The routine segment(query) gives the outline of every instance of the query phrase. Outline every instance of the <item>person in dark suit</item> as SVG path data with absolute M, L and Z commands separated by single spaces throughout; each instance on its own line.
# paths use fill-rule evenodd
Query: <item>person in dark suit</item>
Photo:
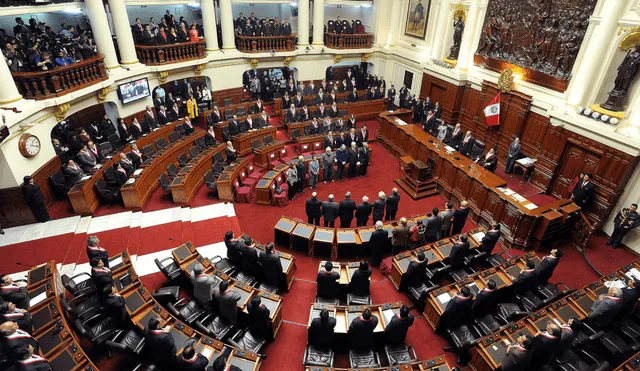
M 380 220 L 374 223 L 375 230 L 372 233 L 369 241 L 370 245 L 371 253 L 371 266 L 375 267 L 379 267 L 382 260 L 382 254 L 384 249 L 388 242 L 388 232 L 383 229 L 383 224 Z
M 516 161 L 519 157 L 521 149 L 520 139 L 517 136 L 509 146 L 507 156 L 505 169 L 505 173 L 508 174 L 513 172 L 513 168 Z
M 172 121 L 169 113 L 164 105 L 161 105 L 158 109 L 157 120 L 160 126 L 164 126 Z
M 622 297 L 623 294 L 621 289 L 616 287 L 610 287 L 607 295 L 600 295 L 596 301 L 592 305 L 588 318 L 588 322 L 594 326 L 594 328 L 599 329 L 609 325 L 615 318 L 623 306 Z
M 496 170 L 498 162 L 497 154 L 496 150 L 492 147 L 487 154 L 483 156 L 481 155 L 476 158 L 474 162 L 479 164 L 483 166 L 486 170 L 493 172 Z
M 434 112 L 432 111 L 428 111 L 423 126 L 423 130 L 428 133 L 434 134 L 438 126 L 437 122 L 437 118 Z
M 485 234 L 481 240 L 481 245 L 478 250 L 486 253 L 486 257 L 491 256 L 493 250 L 500 237 L 500 229 L 501 227 L 499 223 L 491 223 L 491 229 Z
M 242 254 L 240 248 L 240 244 L 244 244 L 244 240 L 234 238 L 234 235 L 232 231 L 227 231 L 225 234 L 224 240 L 227 250 L 227 257 L 232 264 L 238 267 L 240 267 L 242 263 Z
M 392 234 L 392 239 L 391 243 L 392 247 L 392 255 L 395 255 L 406 249 L 408 244 L 409 230 L 408 223 L 407 219 L 403 217 L 399 221 L 397 226 L 393 229 Z
M 314 346 L 316 349 L 324 351 L 331 349 L 333 345 L 334 333 L 334 329 L 336 325 L 336 319 L 330 316 L 327 309 L 322 309 L 319 317 L 313 319 L 308 331 L 308 341 L 310 346 Z
M 213 371 L 242 371 L 242 369 L 234 365 L 227 366 L 228 359 L 233 349 L 232 347 L 225 347 L 225 349 L 220 356 L 217 357 L 212 364 L 210 370 Z
M 208 147 L 214 146 L 216 143 L 215 134 L 214 129 L 212 125 L 209 125 L 207 131 L 205 135 L 205 145 Z
M 481 318 L 487 314 L 491 312 L 496 305 L 497 301 L 497 297 L 496 282 L 492 279 L 488 279 L 487 286 L 480 291 L 473 302 L 472 309 L 474 318 Z
M 398 207 L 400 199 L 400 195 L 397 188 L 393 188 L 392 193 L 386 200 L 386 211 L 385 220 L 395 220 L 397 211 L 398 211 Z
M 324 227 L 329 227 L 333 228 L 335 225 L 335 220 L 339 215 L 339 208 L 338 203 L 334 202 L 334 195 L 330 194 L 327 201 L 322 201 L 322 214 L 324 221 Z
M 640 296 L 640 282 L 637 278 L 627 279 L 627 287 L 621 289 L 622 293 L 622 307 L 619 313 L 630 315 L 633 313 L 633 308 L 637 303 Z
M 228 128 L 229 126 L 229 132 L 231 136 L 233 136 L 239 134 L 240 134 L 241 130 L 240 129 L 240 124 L 238 120 L 236 115 L 233 115 L 232 119 L 229 123 Z
M 317 199 L 317 192 L 313 192 L 310 198 L 306 200 L 305 205 L 305 209 L 309 224 L 314 224 L 318 227 L 320 224 L 320 218 L 322 214 L 321 210 L 322 202 Z
M 398 313 L 394 315 L 385 328 L 385 333 L 386 343 L 390 345 L 401 345 L 405 343 L 405 339 L 409 328 L 414 324 L 414 316 L 410 312 L 408 307 L 403 304 Z
M 385 208 L 387 200 L 386 196 L 384 192 L 380 191 L 378 194 L 378 199 L 374 202 L 373 207 L 373 211 L 372 218 L 374 223 L 378 221 L 382 221 L 384 217 Z
M 113 286 L 113 279 L 111 270 L 104 265 L 103 261 L 99 258 L 94 258 L 90 261 L 91 271 L 91 275 L 92 279 L 96 286 L 98 292 L 101 292 L 105 286 Z
M 348 161 L 349 165 L 348 172 L 348 178 L 352 178 L 356 176 L 358 172 L 357 166 L 360 165 L 360 161 L 359 156 L 360 153 L 357 147 L 357 144 L 354 140 L 348 150 Z
M 14 304 L 21 309 L 29 309 L 30 296 L 28 292 L 25 287 L 22 287 L 15 284 L 10 276 L 6 275 L 0 275 L 0 299 L 6 302 L 10 302 Z
M 237 151 L 233 146 L 232 142 L 227 140 L 226 145 L 225 152 L 227 157 L 226 160 L 227 164 L 229 164 L 237 159 Z
M 78 160 L 78 164 L 82 167 L 83 171 L 90 172 L 94 167 L 97 163 L 97 159 L 88 149 L 85 144 L 77 155 Z
M 542 368 L 543 366 L 547 364 L 557 355 L 556 352 L 559 348 L 561 339 L 561 331 L 560 327 L 551 321 L 549 321 L 546 326 L 546 330 L 537 334 L 533 340 L 532 355 L 529 369 L 534 370 Z
M 544 257 L 541 261 L 536 268 L 536 274 L 539 284 L 544 286 L 548 283 L 563 254 L 562 250 L 556 249 L 552 249 L 549 255 Z
M 577 183 L 573 191 L 571 198 L 576 204 L 582 208 L 586 206 L 591 199 L 595 190 L 595 184 L 591 183 L 592 174 L 585 174 L 582 180 Z
M 351 148 L 352 144 L 355 143 L 357 144 L 357 135 L 355 131 L 355 129 L 351 128 L 347 134 L 346 132 L 343 138 L 343 144 L 349 148 Z
M 538 281 L 537 277 L 535 273 L 535 263 L 531 260 L 526 260 L 526 269 L 522 270 L 519 274 L 517 278 L 511 277 L 516 293 L 521 295 L 526 293 L 536 288 Z
M 362 142 L 362 146 L 359 150 L 359 155 L 360 169 L 359 173 L 360 177 L 368 175 L 367 174 L 368 164 L 370 155 L 369 146 L 367 142 Z
M 359 269 L 354 272 L 349 285 L 349 289 L 353 295 L 362 297 L 370 295 L 370 278 L 373 271 L 369 267 L 368 263 L 363 260 L 359 264 Z
M 155 317 L 149 320 L 145 334 L 146 348 L 150 350 L 156 360 L 161 363 L 167 366 L 173 365 L 175 363 L 176 347 L 174 340 L 170 332 L 170 326 L 160 329 L 159 326 L 160 320 Z
M 502 371 L 519 371 L 528 369 L 533 355 L 532 349 L 533 347 L 533 337 L 530 335 L 522 335 L 517 338 L 517 344 L 510 344 L 507 348 L 507 354 L 505 358 L 502 362 Z
M 286 118 L 287 122 L 297 122 L 299 116 L 296 110 L 296 108 L 294 104 L 291 104 L 289 109 L 287 110 L 286 114 Z
M 211 120 L 214 124 L 222 121 L 222 116 L 217 105 L 215 105 L 210 115 Z
M 128 315 L 126 310 L 124 298 L 118 293 L 113 291 L 113 286 L 105 286 L 101 292 L 102 296 L 102 302 L 105 309 L 105 312 L 116 326 L 118 328 L 122 328 L 127 326 Z
M 207 311 L 211 311 L 212 293 L 213 288 L 219 283 L 219 279 L 215 276 L 204 273 L 204 267 L 197 262 L 190 273 L 190 280 L 193 287 L 193 296 L 202 307 Z
M 16 322 L 10 321 L 0 324 L 0 334 L 2 335 L 3 355 L 7 356 L 11 359 L 19 359 L 23 357 L 21 350 L 30 347 L 38 353 L 40 346 L 37 340 L 31 336 L 28 332 L 21 330 Z
M 342 144 L 339 149 L 336 150 L 337 167 L 337 175 L 336 179 L 339 180 L 343 180 L 345 167 L 349 160 L 349 152 L 348 152 L 345 144 Z
M 108 254 L 107 250 L 99 246 L 99 240 L 97 236 L 90 236 L 87 241 L 87 255 L 90 261 L 96 258 L 100 259 L 106 267 L 109 267 L 109 261 Z
M 129 177 L 134 172 L 136 167 L 143 162 L 141 157 L 137 157 L 137 155 L 132 152 L 128 155 L 132 158 L 129 158 L 125 153 L 121 152 L 119 156 L 120 158 L 119 164 L 121 169 L 125 170 L 126 176 Z M 114 166 L 114 172 L 117 170 Z M 140 161 L 138 162 L 135 161 Z
M 460 124 L 456 124 L 456 125 L 451 135 L 451 137 L 447 143 L 448 145 L 458 151 L 460 143 L 462 142 L 463 132 L 461 128 Z
M 64 172 L 66 176 L 69 183 L 69 184 L 74 185 L 80 181 L 83 176 L 84 178 L 84 173 L 82 169 L 71 159 L 67 162 L 67 166 L 64 168 Z
M 129 127 L 129 131 L 133 139 L 137 139 L 141 137 L 146 131 L 146 129 L 142 127 L 142 125 L 138 122 L 137 118 L 133 118 L 131 123 Z
M 448 303 L 442 315 L 439 323 L 436 332 L 441 333 L 447 329 L 452 329 L 469 322 L 471 318 L 473 301 L 470 290 L 468 286 L 463 286 L 460 290 Z
M 219 312 L 222 317 L 227 320 L 234 324 L 236 323 L 238 309 L 237 304 L 241 297 L 239 293 L 230 289 L 228 289 L 229 285 L 229 281 L 224 279 L 219 285 L 217 290 L 214 290 L 213 294 L 215 303 L 217 303 Z
M 243 239 L 245 244 L 240 244 L 239 248 L 242 254 L 242 272 L 250 272 L 256 276 L 259 269 L 259 258 L 257 250 L 253 241 L 250 237 L 245 236 Z
M 637 204 L 630 204 L 630 207 L 621 209 L 616 215 L 614 219 L 614 229 L 609 239 L 606 244 L 611 245 L 614 250 L 621 245 L 623 237 L 631 230 L 637 228 L 640 224 L 640 216 L 637 212 Z
M 45 203 L 45 198 L 41 190 L 39 185 L 35 183 L 34 179 L 30 176 L 25 176 L 23 179 L 22 191 L 26 202 L 32 210 L 37 221 L 41 222 L 45 222 L 51 219 L 48 213 Z
M 33 325 L 30 313 L 25 309 L 17 308 L 15 304 L 11 302 L 2 301 L 0 304 L 0 323 L 9 322 L 7 321 L 15 322 L 21 330 L 31 333 L 33 330 Z
M 208 365 L 209 361 L 205 356 L 195 351 L 194 347 L 190 344 L 185 347 L 180 355 L 177 359 L 177 365 L 179 370 L 188 371 L 204 371 Z
M 373 332 L 378 323 L 378 319 L 376 316 L 372 316 L 370 309 L 368 308 L 364 310 L 361 316 L 354 319 L 351 323 L 348 330 L 348 335 L 350 336 L 352 348 L 357 351 L 368 350 L 372 348 L 374 339 L 373 336 Z
M 473 136 L 471 131 L 467 131 L 466 135 L 465 136 L 459 146 L 459 152 L 463 155 L 467 157 L 469 157 L 469 155 L 473 146 L 475 139 Z
M 362 125 L 361 129 L 357 132 L 357 142 L 359 147 L 362 147 L 363 143 L 365 143 L 369 141 L 369 133 L 366 125 Z
M 152 131 L 157 128 L 159 126 L 154 113 L 151 106 L 146 106 L 146 110 L 144 115 L 145 121 L 145 123 L 149 130 Z
M 195 129 L 190 117 L 189 116 L 185 116 L 184 119 L 184 121 L 182 125 L 185 131 L 186 136 L 190 135 L 195 132 Z
M 102 142 L 108 139 L 109 138 L 104 138 L 102 131 L 97 121 L 92 121 L 86 130 L 87 132 L 93 139 L 94 140 L 98 142 Z
M 449 257 L 449 263 L 454 270 L 464 267 L 464 258 L 468 255 L 470 248 L 467 235 L 461 234 L 458 239 L 454 244 L 451 250 Z
M 283 274 L 283 270 L 282 263 L 279 256 L 274 253 L 274 246 L 273 242 L 269 242 L 265 247 L 265 251 L 260 254 L 260 263 L 263 267 L 265 280 L 267 284 L 277 288 L 281 287 L 281 278 Z
M 362 203 L 357 206 L 355 213 L 355 217 L 357 221 L 357 227 L 364 226 L 367 224 L 368 219 L 372 212 L 373 208 L 372 204 L 368 203 L 369 199 L 366 195 L 362 199 Z
M 354 212 L 356 211 L 357 207 L 355 201 L 351 200 L 351 192 L 346 192 L 345 196 L 345 200 L 343 200 L 339 203 L 338 214 L 340 218 L 340 228 L 350 228 L 351 222 L 354 216 Z
M 452 235 L 455 235 L 461 233 L 463 228 L 465 224 L 469 213 L 469 209 L 465 200 L 460 202 L 460 207 L 455 210 L 453 215 L 452 230 Z
M 424 220 L 423 223 L 425 228 L 424 237 L 425 241 L 428 243 L 434 242 L 438 240 L 440 235 L 442 224 L 442 220 L 439 214 L 439 210 L 436 206 L 432 210 L 431 216 Z
M 298 115 L 298 122 L 304 122 L 310 120 L 312 117 L 312 115 L 310 111 L 309 110 L 307 105 L 305 105 L 299 110 Z
M 424 283 L 426 280 L 426 269 L 428 262 L 424 252 L 419 252 L 416 258 L 410 262 L 404 277 L 407 287 L 412 288 L 418 288 L 424 285 Z M 426 297 L 426 291 L 421 294 Z
M 333 271 L 333 264 L 327 260 L 324 267 L 326 269 L 318 271 L 317 280 L 317 296 L 321 298 L 329 299 L 333 299 L 337 298 L 339 289 L 339 280 L 340 276 L 338 272 Z
M 347 101 L 348 103 L 357 102 L 358 100 L 358 96 L 357 89 L 354 87 L 347 97 Z
M 272 334 L 270 316 L 270 310 L 265 305 L 261 303 L 261 299 L 259 295 L 255 295 L 247 306 L 249 321 L 249 330 L 253 336 L 267 340 L 271 338 Z
M 17 362 L 15 366 L 15 371 L 49 371 L 53 370 L 52 366 L 47 359 L 36 354 L 34 354 L 35 349 L 33 346 L 24 344 L 17 346 L 10 350 L 16 356 Z
M 120 138 L 123 144 L 124 144 L 132 140 L 133 140 L 133 136 L 130 132 L 130 130 L 122 118 L 119 118 L 118 121 L 119 121 L 118 130 Z
M 100 127 L 104 137 L 107 138 L 116 132 L 116 129 L 111 120 L 107 114 L 105 114 L 102 119 L 100 125 Z

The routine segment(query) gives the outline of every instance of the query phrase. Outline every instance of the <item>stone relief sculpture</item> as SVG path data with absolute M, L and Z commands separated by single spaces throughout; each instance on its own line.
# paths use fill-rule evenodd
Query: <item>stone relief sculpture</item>
M 640 69 L 640 44 L 637 44 L 636 46 L 630 49 L 621 64 L 619 65 L 614 87 L 609 93 L 609 97 L 606 102 L 602 106 L 603 108 L 614 111 L 621 111 L 625 109 L 624 104 L 630 88 Z

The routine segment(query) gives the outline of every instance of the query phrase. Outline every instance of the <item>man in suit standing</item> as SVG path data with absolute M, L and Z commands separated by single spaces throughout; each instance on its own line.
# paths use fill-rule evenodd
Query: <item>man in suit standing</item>
M 299 194 L 301 194 L 305 192 L 304 185 L 307 173 L 306 166 L 303 155 L 300 155 L 296 164 L 296 169 L 298 177 L 298 181 L 297 188 Z
M 463 133 L 460 124 L 456 124 L 456 125 L 452 133 L 452 135 L 447 144 L 451 147 L 458 151 L 459 147 L 459 146 L 462 140 Z
M 339 205 L 338 212 L 340 219 L 340 228 L 350 228 L 350 225 L 357 207 L 355 201 L 351 200 L 351 192 L 346 192 L 345 196 L 345 200 L 342 200 Z
M 592 197 L 595 190 L 595 184 L 591 183 L 592 174 L 585 174 L 582 180 L 577 183 L 572 193 L 571 198 L 576 204 L 582 208 L 586 206 Z
M 423 251 L 418 253 L 417 257 L 410 262 L 404 277 L 407 287 L 417 289 L 424 286 L 424 283 L 426 279 L 426 269 L 428 261 Z M 420 294 L 420 298 L 423 299 L 426 294 L 426 291 L 422 291 Z
M 289 110 L 287 110 L 286 117 L 287 122 L 296 122 L 298 119 L 298 115 L 294 104 L 291 104 Z
M 359 158 L 359 153 L 360 153 L 358 149 L 355 141 L 353 142 L 352 142 L 350 147 L 348 151 L 349 165 L 348 173 L 348 177 L 351 178 L 355 177 L 357 173 L 357 167 L 360 163 Z
M 436 332 L 441 333 L 447 329 L 452 329 L 457 327 L 462 324 L 468 323 L 472 314 L 472 307 L 473 301 L 470 290 L 468 286 L 463 286 L 458 294 L 455 295 L 448 303 L 442 315 L 439 323 Z M 448 350 L 446 347 L 444 351 Z
M 597 330 L 610 324 L 623 306 L 621 289 L 616 287 L 610 287 L 607 295 L 600 295 L 596 301 L 592 304 L 591 312 L 588 317 L 588 320 Z
M 385 220 L 393 220 L 396 218 L 396 214 L 398 210 L 398 207 L 400 199 L 400 195 L 397 188 L 392 188 L 392 194 L 387 198 L 386 203 L 386 211 Z
M 344 172 L 345 167 L 349 159 L 349 153 L 346 147 L 343 143 L 340 148 L 336 151 L 337 163 L 338 167 L 337 172 L 337 180 L 343 180 Z
M 378 323 L 378 319 L 376 316 L 372 316 L 371 310 L 368 308 L 364 310 L 361 316 L 354 319 L 351 323 L 348 330 L 348 335 L 350 336 L 352 348 L 357 351 L 365 351 L 371 349 L 373 346 L 373 332 Z
M 217 303 L 220 314 L 223 318 L 235 324 L 237 317 L 237 303 L 241 297 L 239 293 L 232 290 L 228 289 L 229 283 L 226 279 L 220 283 L 217 290 L 214 290 L 214 294 L 213 294 L 215 302 Z
M 442 220 L 439 214 L 439 209 L 435 207 L 432 210 L 432 215 L 425 220 L 424 223 L 425 230 L 424 235 L 425 241 L 428 243 L 434 242 L 438 240 L 440 236 L 439 235 L 441 231 L 442 225 Z
M 463 228 L 465 224 L 469 213 L 469 209 L 465 200 L 460 202 L 460 207 L 455 210 L 453 216 L 452 231 L 452 235 L 455 235 L 461 233 Z
M 151 106 L 146 106 L 146 110 L 144 115 L 145 121 L 145 123 L 149 131 L 153 131 L 154 129 L 158 128 L 158 123 L 155 117 L 155 115 L 153 111 Z
M 536 274 L 539 284 L 544 286 L 548 283 L 563 254 L 562 250 L 557 249 L 553 249 L 550 251 L 550 255 L 544 257 L 541 261 L 536 268 Z
M 505 169 L 505 173 L 508 174 L 513 172 L 513 168 L 515 163 L 519 156 L 521 148 L 520 140 L 517 136 L 510 145 L 508 150 Z
M 556 350 L 560 347 L 562 331 L 558 325 L 551 321 L 548 321 L 545 331 L 538 333 L 535 337 L 533 341 L 532 355 L 530 363 L 530 370 L 535 370 L 540 369 L 551 361 L 556 355 Z
M 441 222 L 440 233 L 440 238 L 444 238 L 450 236 L 450 231 L 451 223 L 453 216 L 454 212 L 452 208 L 453 204 L 450 202 L 445 203 L 445 210 L 440 213 Z
M 459 269 L 464 267 L 464 258 L 468 255 L 470 248 L 467 235 L 461 234 L 458 239 L 454 244 L 451 250 L 449 257 L 449 262 L 453 270 Z
M 337 203 L 334 200 L 334 195 L 330 194 L 327 201 L 322 202 L 322 213 L 324 221 L 324 227 L 329 227 L 333 228 L 335 225 L 335 220 L 338 216 L 338 212 L 339 208 Z
M 198 302 L 206 311 L 210 311 L 211 309 L 212 292 L 215 285 L 220 282 L 213 276 L 203 273 L 204 269 L 201 264 L 195 264 L 191 273 L 190 274 L 190 279 L 193 286 L 193 295 Z
M 317 192 L 313 192 L 311 195 L 311 198 L 307 199 L 305 203 L 305 208 L 308 219 L 308 224 L 315 224 L 316 226 L 320 226 L 320 218 L 322 214 L 321 210 L 322 202 L 317 199 Z
M 86 145 L 84 145 L 77 155 L 78 161 L 82 168 L 84 172 L 88 172 L 92 170 L 96 166 L 97 162 L 96 158 L 88 149 Z
M 369 146 L 367 142 L 362 142 L 362 146 L 359 150 L 360 172 L 360 177 L 365 176 L 367 172 L 370 152 L 369 151 Z
M 334 331 L 336 324 L 336 319 L 330 316 L 328 309 L 322 309 L 319 317 L 313 319 L 309 328 L 309 345 L 314 347 L 319 350 L 324 351 L 328 351 L 333 347 Z
M 397 314 L 393 316 L 391 320 L 387 325 L 385 329 L 385 333 L 386 343 L 390 345 L 401 345 L 405 343 L 405 340 L 409 327 L 411 327 L 414 321 L 414 316 L 410 312 L 408 307 L 403 304 Z
M 383 224 L 381 220 L 376 221 L 374 226 L 375 230 L 371 235 L 369 243 L 370 243 L 371 253 L 371 266 L 375 267 L 379 267 L 382 260 L 382 254 L 384 249 L 388 242 L 388 232 L 383 229 Z
M 406 84 L 403 84 L 399 91 L 399 98 L 401 106 L 403 105 L 409 92 L 409 91 L 406 86 Z
M 226 246 L 227 250 L 227 257 L 232 264 L 238 267 L 240 267 L 242 263 L 242 254 L 240 250 L 240 244 L 244 244 L 244 240 L 234 238 L 234 235 L 232 231 L 226 231 L 224 238 L 224 242 Z
M 111 120 L 107 114 L 105 114 L 102 119 L 100 125 L 101 130 L 103 134 L 104 138 L 108 138 L 117 131 Z
M 482 167 L 489 171 L 494 172 L 497 167 L 498 161 L 496 151 L 493 147 L 487 154 L 483 156 L 481 155 L 476 158 L 474 162 L 484 166 Z
M 270 318 L 270 311 L 266 306 L 262 304 L 260 294 L 252 297 L 251 302 L 247 305 L 247 309 L 249 320 L 249 330 L 251 334 L 259 338 L 267 340 L 272 338 L 273 334 Z
M 613 249 L 617 248 L 621 245 L 621 241 L 628 232 L 640 225 L 640 216 L 637 212 L 637 204 L 631 204 L 630 208 L 624 208 L 617 213 L 614 222 L 614 229 L 609 240 L 607 241 L 607 245 L 612 245 Z
M 232 119 L 229 123 L 229 132 L 231 136 L 233 136 L 239 134 L 240 134 L 241 130 L 240 128 L 240 124 L 238 120 L 236 115 L 234 115 L 233 114 Z
M 535 263 L 531 260 L 526 260 L 526 269 L 522 270 L 519 274 L 517 278 L 511 276 L 510 278 L 513 282 L 514 287 L 516 292 L 521 295 L 531 291 L 537 287 L 538 281 L 535 271 Z
M 337 298 L 339 290 L 339 285 L 340 273 L 333 271 L 333 265 L 331 261 L 327 261 L 324 266 L 325 270 L 320 270 L 317 275 L 317 296 L 321 298 L 329 299 L 333 299 Z
M 492 279 L 488 279 L 487 286 L 478 293 L 473 303 L 472 308 L 474 318 L 480 318 L 491 312 L 497 304 L 496 298 L 497 300 L 496 282 Z
M 485 258 L 491 256 L 493 250 L 500 237 L 500 229 L 501 227 L 499 223 L 491 223 L 491 229 L 482 237 L 481 241 L 481 245 L 478 250 L 486 253 Z
M 222 116 L 217 105 L 213 107 L 213 110 L 210 115 L 212 123 L 214 123 L 214 124 L 222 121 Z
M 171 122 L 171 120 L 165 106 L 161 105 L 159 108 L 158 117 L 158 123 L 162 126 L 163 126 Z
M 242 254 L 242 270 L 245 272 L 250 272 L 255 274 L 255 272 L 259 271 L 258 263 L 259 259 L 258 253 L 255 244 L 251 238 L 246 235 L 243 239 L 245 244 L 240 244 L 239 247 Z M 262 279 L 262 277 L 257 277 L 258 280 Z
M 67 167 L 64 167 L 64 172 L 66 176 L 69 183 L 69 184 L 74 185 L 80 181 L 80 180 L 84 175 L 84 173 L 82 169 L 71 159 L 67 162 Z
M 145 334 L 146 345 L 157 361 L 169 367 L 175 364 L 176 351 L 177 352 L 173 337 L 170 333 L 170 326 L 160 329 L 159 326 L 160 321 L 155 317 L 149 320 Z
M 355 215 L 357 222 L 357 227 L 364 226 L 367 224 L 368 219 L 371 214 L 373 207 L 369 202 L 369 198 L 365 195 L 362 199 L 362 203 L 357 206 L 356 209 Z
M 384 192 L 380 191 L 378 194 L 379 198 L 374 202 L 373 209 L 373 222 L 382 221 L 384 217 L 385 208 L 386 202 L 387 201 L 386 196 Z
M 356 88 L 354 87 L 347 97 L 347 102 L 350 103 L 357 102 L 358 100 L 358 94 Z
M 322 157 L 324 173 L 324 181 L 325 185 L 328 181 L 334 182 L 333 176 L 334 174 L 334 164 L 336 160 L 335 158 L 335 154 L 330 146 L 326 146 L 325 152 Z
M 393 229 L 392 234 L 392 255 L 395 255 L 406 249 L 408 242 L 409 228 L 407 219 L 403 217 L 399 221 L 398 225 Z
M 396 90 L 393 84 L 387 93 L 388 103 L 388 110 L 393 110 L 396 93 Z
M 279 256 L 274 253 L 274 246 L 273 242 L 269 242 L 265 247 L 265 251 L 261 253 L 259 259 L 264 271 L 264 275 L 266 283 L 274 287 L 281 288 L 281 279 L 283 272 L 282 263 Z
M 460 145 L 459 146 L 459 152 L 463 155 L 467 157 L 469 157 L 469 155 L 473 146 L 473 144 L 475 140 L 473 136 L 471 131 L 467 131 L 467 132 Z

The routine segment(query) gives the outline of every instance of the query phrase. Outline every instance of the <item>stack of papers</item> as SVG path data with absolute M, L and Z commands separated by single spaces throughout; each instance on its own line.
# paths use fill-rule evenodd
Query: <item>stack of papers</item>
M 383 315 L 386 321 L 386 323 L 390 323 L 395 314 L 394 313 L 392 309 L 388 309 L 383 311 Z
M 517 200 L 517 201 L 523 203 L 521 202 L 528 201 L 524 197 L 516 193 L 513 193 L 512 197 Z
M 528 203 L 530 204 L 525 205 L 526 208 L 530 210 L 533 210 L 537 208 L 538 206 L 532 203 Z
M 47 292 L 45 291 L 31 299 L 30 300 L 29 306 L 32 307 L 43 301 L 47 298 Z
M 140 175 L 142 173 L 143 169 L 138 169 L 134 171 L 133 175 L 136 176 Z
M 446 147 L 445 145 L 445 149 L 447 152 L 451 152 L 451 153 L 455 151 L 455 149 L 447 145 Z
M 87 180 L 91 178 L 91 175 L 86 175 L 82 177 L 81 180 L 82 181 L 83 181 Z
M 404 121 L 396 118 L 395 120 L 394 120 L 397 125 L 400 125 L 403 126 L 408 124 Z
M 634 279 L 640 280 L 640 272 L 638 269 L 634 268 L 633 268 L 624 274 L 628 277 Z
M 535 164 L 533 163 L 537 162 L 537 159 L 533 159 L 529 157 L 525 157 L 527 158 L 524 158 L 517 160 L 517 162 L 525 166 Z
M 129 178 L 131 179 L 127 180 L 126 184 L 133 184 L 135 182 L 135 178 Z
M 99 169 L 103 167 L 103 165 L 101 164 L 96 164 L 94 167 L 94 169 Z
M 515 192 L 509 188 L 504 188 L 500 189 L 505 195 L 510 196 L 514 194 L 515 194 Z
M 604 284 L 607 288 L 616 287 L 621 289 L 626 287 L 626 285 L 624 281 L 622 280 L 616 280 L 612 281 L 605 281 Z
M 451 299 L 451 297 L 449 293 L 447 292 L 442 294 L 438 296 L 437 297 L 438 301 L 442 304 L 444 304 L 448 303 Z

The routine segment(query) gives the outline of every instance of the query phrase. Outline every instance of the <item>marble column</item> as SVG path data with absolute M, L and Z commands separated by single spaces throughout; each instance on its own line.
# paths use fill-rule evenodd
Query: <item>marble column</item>
M 93 36 L 99 52 L 104 55 L 104 62 L 107 68 L 111 69 L 119 67 L 117 56 L 111 33 L 109 26 L 107 17 L 102 0 L 86 0 L 85 5 L 88 12 L 88 16 L 92 26 Z
M 447 27 L 452 27 L 452 20 L 450 16 L 450 0 L 441 0 L 437 19 L 438 21 L 437 30 L 438 30 L 437 34 L 434 39 L 431 55 L 432 57 L 437 59 L 441 59 L 445 56 L 442 50 L 445 40 L 445 35 L 449 34 L 447 33 Z
M 216 20 L 216 14 L 213 0 L 201 0 L 201 7 L 203 28 L 206 40 L 206 51 L 218 51 L 219 49 L 217 33 Z
M 324 45 L 324 22 L 325 24 L 324 15 L 324 0 L 314 0 L 313 17 L 313 45 Z
M 235 40 L 235 34 L 233 22 L 234 21 L 232 9 L 231 0 L 220 0 L 219 2 L 220 6 L 221 20 L 222 35 L 223 49 L 228 50 L 236 49 Z
M 484 19 L 484 11 L 480 11 L 479 1 L 471 1 L 470 7 L 467 15 L 464 32 L 462 37 L 458 59 L 458 62 L 456 67 L 462 70 L 467 70 L 472 63 L 474 54 L 477 46 L 476 41 L 476 37 L 478 25 L 477 24 L 478 22 L 482 23 Z
M 5 58 L 0 58 L 0 81 L 4 81 L 7 82 L 1 86 L 0 91 L 0 105 L 15 102 L 21 99 L 23 97 L 19 93 L 17 87 L 14 82 L 11 72 Z
M 309 15 L 310 11 L 309 4 L 309 0 L 298 0 L 298 29 L 297 34 L 298 42 L 298 46 L 305 47 L 309 45 Z M 314 32 L 315 35 L 315 29 Z
M 574 70 L 568 95 L 567 103 L 573 106 L 588 105 L 595 102 L 589 101 L 595 93 L 594 84 L 599 83 L 593 79 L 603 75 L 599 72 L 605 68 L 617 68 L 617 66 L 604 66 L 602 58 L 596 57 L 606 55 L 609 48 L 613 47 L 612 42 L 616 37 L 616 33 L 618 25 L 618 21 L 623 15 L 628 2 L 624 0 L 608 0 L 603 2 L 603 6 L 600 12 L 601 18 L 600 23 L 596 25 L 592 23 L 589 27 L 593 28 L 590 39 L 582 47 L 586 53 Z
M 138 63 L 135 45 L 127 12 L 125 2 L 121 0 L 109 0 L 108 2 L 113 21 L 114 30 L 117 38 L 117 43 L 120 54 L 120 63 L 125 65 Z

